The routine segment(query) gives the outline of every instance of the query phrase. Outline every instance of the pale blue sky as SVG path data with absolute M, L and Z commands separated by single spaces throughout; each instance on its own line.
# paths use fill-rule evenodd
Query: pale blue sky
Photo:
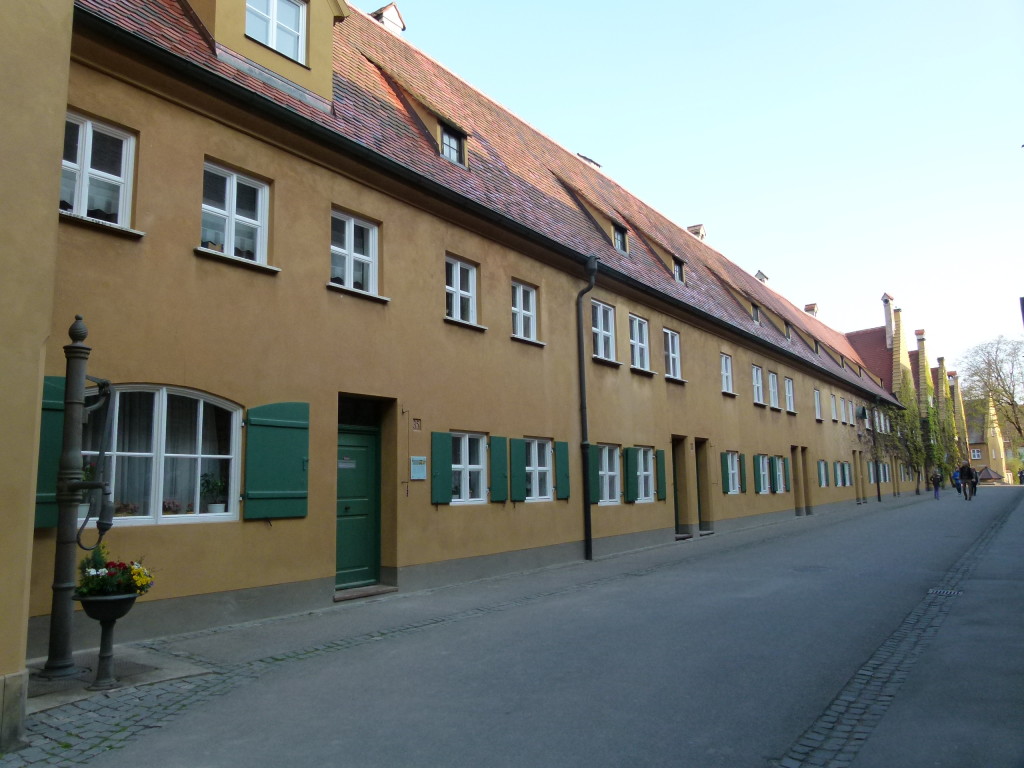
M 1000 335 L 1023 336 L 1019 296 L 1024 295 L 1024 148 L 1024 3 L 1019 0 L 890 0 L 886 2 L 655 0 L 635 4 L 581 1 L 495 3 L 476 0 L 398 0 L 407 28 L 405 39 L 566 148 L 595 159 L 613 179 L 682 226 L 704 223 L 710 244 L 749 272 L 765 271 L 770 286 L 799 306 L 817 301 L 821 319 L 841 332 L 882 325 L 882 293 L 892 293 L 910 329 L 926 328 L 930 359 L 944 354 L 951 369 L 965 349 Z

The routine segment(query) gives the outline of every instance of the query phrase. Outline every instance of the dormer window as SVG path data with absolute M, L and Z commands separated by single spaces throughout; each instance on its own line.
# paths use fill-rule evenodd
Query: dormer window
M 754 322 L 760 324 L 760 310 L 759 305 L 753 304 L 751 308 L 751 315 Z
M 301 64 L 305 64 L 305 43 L 307 4 L 301 0 L 246 0 L 246 35 L 269 47 Z
M 683 261 L 677 259 L 673 261 L 673 275 L 675 280 L 680 283 L 685 283 L 685 265 Z
M 461 165 L 465 165 L 465 143 L 466 139 L 465 135 L 450 126 L 441 123 L 441 152 L 442 156 L 453 162 Z
M 623 253 L 628 253 L 628 247 L 627 232 L 625 228 L 621 226 L 613 224 L 613 241 L 616 249 Z

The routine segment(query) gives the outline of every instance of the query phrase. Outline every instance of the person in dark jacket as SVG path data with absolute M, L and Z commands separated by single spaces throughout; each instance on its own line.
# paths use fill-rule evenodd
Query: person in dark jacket
M 975 474 L 973 468 L 969 464 L 965 463 L 960 470 L 960 480 L 963 487 L 963 492 L 965 500 L 970 500 L 973 496 L 973 490 L 976 485 Z

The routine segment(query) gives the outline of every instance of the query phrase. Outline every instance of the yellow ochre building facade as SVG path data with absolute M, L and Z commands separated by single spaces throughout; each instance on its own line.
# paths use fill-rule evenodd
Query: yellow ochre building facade
M 226 0 L 51 0 L 32 5 L 5 56 L 49 56 L 53 67 L 31 67 L 29 88 L 6 99 L 33 109 L 3 122 L 25 168 L 0 180 L 14 206 L 2 214 L 14 239 L 3 245 L 6 282 L 5 421 L 3 477 L 10 523 L 0 575 L 13 586 L 0 635 L 6 745 L 16 742 L 24 694 L 26 631 L 40 631 L 51 605 L 56 511 L 53 495 L 60 436 L 68 328 L 79 314 L 88 328 L 89 374 L 113 382 L 113 443 L 105 447 L 98 417 L 85 426 L 83 461 L 88 473 L 110 451 L 116 524 L 105 542 L 119 559 L 143 557 L 157 581 L 132 614 L 161 631 L 330 604 L 333 599 L 388 588 L 409 590 L 665 543 L 820 508 L 902 488 L 891 460 L 872 454 L 872 430 L 886 430 L 896 399 L 845 338 L 728 261 L 694 232 L 667 220 L 584 160 L 550 141 L 403 41 L 392 26 L 338 0 L 280 0 L 275 4 Z

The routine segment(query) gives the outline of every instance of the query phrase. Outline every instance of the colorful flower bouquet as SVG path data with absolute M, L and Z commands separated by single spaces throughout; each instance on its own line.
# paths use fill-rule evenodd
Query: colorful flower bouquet
M 128 563 L 110 560 L 104 544 L 100 544 L 81 561 L 79 567 L 79 583 L 75 593 L 76 598 L 116 595 L 142 595 L 150 589 L 154 581 L 151 571 L 140 562 L 134 561 Z

